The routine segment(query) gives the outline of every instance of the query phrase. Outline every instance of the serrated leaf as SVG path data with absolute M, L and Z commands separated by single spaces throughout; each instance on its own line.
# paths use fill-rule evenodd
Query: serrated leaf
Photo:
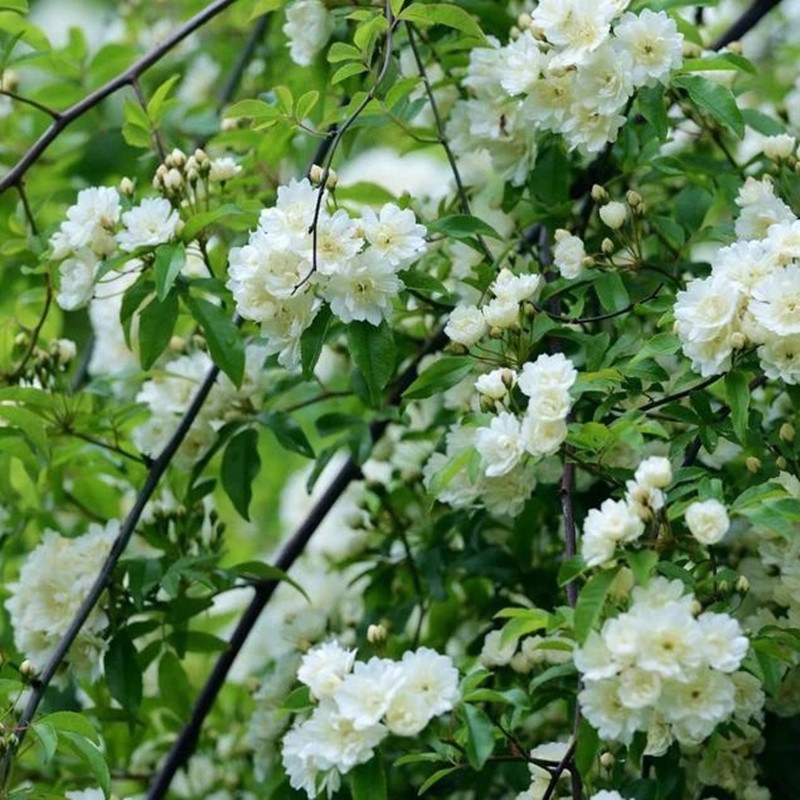
M 222 486 L 233 504 L 235 509 L 244 519 L 249 520 L 249 508 L 252 497 L 252 484 L 260 470 L 261 462 L 258 450 L 258 434 L 251 427 L 242 431 L 230 440 L 224 450 L 221 466 L 220 475 Z
M 111 696 L 128 712 L 135 715 L 141 704 L 143 693 L 142 671 L 139 665 L 137 650 L 126 632 L 119 632 L 111 641 L 104 657 L 104 664 L 106 679 Z
M 183 721 L 189 718 L 193 703 L 193 695 L 191 685 L 183 665 L 174 652 L 167 650 L 161 657 L 158 664 L 158 686 L 164 703 Z
M 685 89 L 693 103 L 701 110 L 705 112 L 730 129 L 740 140 L 744 134 L 744 121 L 733 94 L 728 88 L 720 84 L 698 76 L 678 76 L 673 79 L 673 84 Z
M 432 4 L 412 3 L 400 13 L 399 18 L 409 22 L 420 24 L 438 24 L 455 29 L 472 36 L 483 39 L 484 34 L 476 20 L 464 9 L 452 4 Z
M 403 398 L 407 400 L 425 398 L 437 393 L 443 392 L 457 384 L 469 374 L 474 367 L 474 360 L 468 357 L 445 357 L 438 360 L 420 374 L 403 394 Z
M 394 374 L 396 351 L 393 333 L 386 321 L 382 321 L 380 325 L 376 327 L 367 322 L 355 322 L 350 324 L 348 331 L 348 341 L 352 358 L 367 388 L 371 405 L 378 406 L 382 397 L 382 391 Z
M 637 101 L 639 109 L 646 120 L 650 123 L 659 139 L 665 139 L 669 130 L 669 124 L 666 105 L 664 97 L 664 87 L 661 83 L 651 87 L 643 87 L 637 94 Z
M 589 633 L 596 623 L 600 616 L 607 596 L 611 586 L 618 573 L 618 568 L 604 570 L 594 575 L 580 591 L 575 609 L 574 622 L 575 635 L 580 645 L 584 643 Z
M 154 265 L 154 273 L 157 296 L 158 300 L 163 302 L 170 291 L 186 262 L 186 256 L 185 245 L 181 242 L 162 245 L 157 249 Z
M 237 327 L 225 311 L 207 300 L 189 296 L 186 301 L 193 316 L 203 330 L 213 361 L 229 378 L 236 387 L 240 386 L 244 374 L 245 362 L 244 346 Z

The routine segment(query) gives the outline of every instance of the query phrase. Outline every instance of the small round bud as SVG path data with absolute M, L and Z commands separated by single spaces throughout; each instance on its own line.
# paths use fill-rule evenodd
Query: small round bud
M 176 353 L 182 353 L 186 352 L 186 342 L 185 338 L 175 335 L 170 338 L 169 345 L 170 350 Z
M 604 224 L 615 230 L 621 228 L 627 217 L 627 210 L 626 205 L 618 201 L 613 201 L 602 206 L 599 210 L 599 215 Z
M 731 334 L 729 338 L 729 344 L 733 349 L 738 350 L 745 346 L 747 341 L 745 336 L 741 331 L 736 331 Z
M 795 430 L 794 426 L 787 422 L 782 424 L 779 433 L 779 438 L 783 441 L 789 443 L 793 442 L 795 438 Z
M 520 30 L 524 30 L 529 29 L 533 26 L 533 20 L 530 14 L 525 11 L 518 16 L 517 21 L 517 25 Z
M 183 184 L 183 177 L 181 173 L 178 169 L 173 167 L 174 168 L 169 169 L 164 177 L 163 182 L 164 187 L 169 191 L 179 191 Z
M 604 203 L 608 201 L 609 197 L 608 193 L 603 186 L 597 184 L 593 184 L 591 191 L 591 196 L 594 201 L 598 203 Z
M 726 580 L 722 580 L 718 583 L 717 587 L 720 593 L 727 593 L 729 589 L 729 585 Z
M 26 347 L 30 341 L 27 332 L 21 332 L 15 335 L 14 342 L 15 347 Z
M 328 175 L 326 183 L 326 187 L 331 191 L 335 189 L 338 184 L 339 177 L 335 170 L 329 168 Z
M 735 588 L 737 592 L 742 593 L 747 593 L 750 589 L 750 583 L 747 577 L 741 574 L 737 579 L 735 584 Z
M 779 470 L 785 470 L 788 465 L 786 459 L 782 456 L 776 457 L 776 465 Z
M 482 412 L 493 412 L 495 409 L 495 400 L 492 398 L 482 394 L 481 393 L 479 401 L 480 408 Z
M 601 765 L 605 768 L 609 768 L 615 764 L 616 760 L 615 756 L 609 751 L 606 751 L 601 754 L 600 759 Z
M 592 256 L 586 255 L 582 260 L 582 266 L 586 268 L 590 268 L 594 266 L 594 260 Z
M 490 328 L 488 333 L 491 338 L 502 338 L 503 334 L 503 329 L 497 327 Z
M 309 170 L 309 179 L 312 184 L 318 185 L 322 182 L 324 174 L 324 169 L 320 166 L 314 163 Z
M 757 473 L 762 467 L 762 463 L 760 459 L 754 456 L 750 456 L 745 459 L 745 464 L 747 469 L 752 473 Z
M 25 658 L 20 665 L 19 672 L 22 677 L 29 680 L 35 678 L 38 673 L 38 671 L 31 661 Z
M 0 75 L 0 89 L 10 92 L 16 92 L 18 85 L 18 76 L 16 72 L 5 68 Z
M 209 163 L 209 158 L 206 152 L 202 148 L 198 148 L 194 151 L 193 155 L 196 161 L 201 167 Z
M 186 154 L 176 147 L 165 159 L 165 164 L 169 167 L 173 167 L 182 168 L 186 161 Z
M 634 190 L 629 190 L 626 194 L 626 200 L 630 207 L 634 210 L 638 208 L 642 205 L 643 200 L 640 194 Z
M 120 181 L 119 186 L 119 190 L 122 195 L 126 197 L 132 197 L 134 193 L 135 188 L 135 184 L 131 179 L 127 177 L 123 177 Z
M 601 250 L 605 255 L 610 255 L 614 252 L 615 248 L 614 242 L 609 238 L 607 237 L 602 240 L 601 245 Z
M 511 40 L 515 40 L 519 38 L 522 32 L 519 27 L 515 26 L 510 27 L 509 33 L 509 37 Z
M 238 127 L 238 120 L 226 117 L 221 120 L 220 129 L 223 132 L 230 132 L 236 130 Z
M 700 603 L 695 599 L 694 599 L 691 604 L 690 608 L 692 615 L 696 616 L 701 613 L 702 607 Z
M 512 388 L 515 382 L 515 375 L 513 370 L 507 368 L 502 370 L 501 377 L 502 382 L 506 385 L 509 389 Z
M 740 41 L 737 40 L 732 42 L 727 45 L 727 50 L 733 53 L 741 55 L 743 51 L 742 45 Z
M 51 342 L 51 351 L 61 364 L 65 365 L 71 362 L 77 354 L 77 347 L 74 341 L 64 338 Z
M 372 624 L 368 626 L 367 633 L 367 640 L 372 644 L 379 644 L 385 641 L 388 635 L 387 629 L 381 624 Z

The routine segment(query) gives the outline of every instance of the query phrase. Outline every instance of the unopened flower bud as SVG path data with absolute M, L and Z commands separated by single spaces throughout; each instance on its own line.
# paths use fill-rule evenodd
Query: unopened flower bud
M 175 335 L 170 338 L 169 345 L 170 350 L 176 353 L 182 353 L 186 351 L 186 340 L 182 337 Z
M 77 354 L 77 348 L 75 342 L 69 339 L 63 338 L 54 341 L 51 345 L 51 351 L 57 358 L 60 363 L 65 365 L 71 362 Z
M 642 205 L 643 200 L 640 194 L 634 190 L 629 190 L 626 194 L 626 200 L 630 207 L 635 210 Z
M 490 328 L 488 333 L 491 338 L 501 338 L 503 335 L 503 330 L 497 326 Z
M 626 205 L 618 201 L 612 201 L 602 206 L 599 210 L 599 215 L 604 224 L 615 230 L 621 228 L 627 217 L 627 210 Z
M 602 240 L 601 245 L 601 250 L 604 254 L 609 255 L 613 253 L 615 249 L 614 241 L 607 237 Z
M 517 21 L 517 25 L 519 29 L 524 30 L 531 28 L 533 25 L 533 20 L 530 14 L 525 11 L 518 16 Z
M 329 167 L 328 174 L 326 184 L 326 188 L 332 191 L 335 189 L 338 184 L 339 177 L 335 170 Z
M 508 388 L 512 388 L 515 382 L 515 375 L 513 370 L 507 368 L 502 370 L 501 377 L 502 381 Z
M 367 640 L 372 644 L 380 644 L 386 640 L 388 633 L 384 625 L 380 624 L 372 624 L 368 626 L 367 633 Z
M 747 593 L 750 589 L 750 583 L 747 577 L 741 574 L 737 579 L 735 584 L 735 588 L 737 592 L 742 593 Z
M 209 158 L 206 152 L 202 148 L 198 148 L 194 151 L 193 155 L 197 163 L 202 167 L 209 163 Z
M 741 55 L 743 51 L 742 45 L 740 41 L 736 40 L 737 41 L 730 42 L 726 47 L 727 50 L 732 53 Z
M 18 85 L 18 74 L 12 70 L 6 69 L 0 75 L 0 89 L 10 92 L 16 92 Z
M 324 169 L 320 166 L 314 163 L 309 170 L 309 179 L 312 184 L 318 185 L 322 182 L 324 174 Z
M 690 609 L 693 616 L 696 616 L 701 613 L 702 607 L 700 603 L 695 598 L 690 605 Z
M 745 464 L 747 469 L 752 473 L 757 473 L 762 467 L 762 463 L 760 459 L 754 456 L 750 456 L 745 459 Z
M 615 764 L 616 760 L 615 756 L 609 751 L 606 751 L 601 754 L 600 759 L 601 765 L 605 768 L 609 768 Z
M 174 168 L 169 169 L 163 179 L 163 186 L 169 191 L 176 191 L 180 189 L 183 184 L 183 177 L 181 173 L 178 169 L 173 167 Z
M 718 583 L 717 587 L 720 593 L 724 594 L 728 592 L 729 588 L 729 584 L 726 580 L 722 580 Z
M 782 456 L 776 457 L 776 465 L 779 470 L 785 470 L 788 465 L 786 459 Z
M 126 197 L 132 197 L 134 193 L 135 186 L 133 181 L 127 177 L 123 177 L 120 181 L 119 186 L 119 190 L 122 195 Z
M 169 167 L 174 167 L 181 168 L 186 162 L 186 154 L 176 147 L 165 159 L 165 164 Z
M 29 680 L 35 678 L 38 673 L 38 671 L 31 661 L 25 658 L 20 665 L 19 669 L 20 675 L 24 678 Z
M 519 38 L 522 32 L 519 27 L 515 25 L 510 28 L 509 33 L 509 37 L 511 40 L 515 40 Z
M 794 441 L 795 435 L 795 430 L 794 426 L 787 422 L 782 424 L 779 433 L 779 438 L 783 441 L 790 443 Z
M 769 159 L 775 161 L 780 161 L 785 160 L 792 156 L 797 146 L 797 140 L 789 134 L 780 134 L 764 138 L 762 146 L 762 153 Z
M 586 255 L 582 260 L 582 265 L 586 268 L 590 268 L 594 266 L 594 260 L 592 256 Z
M 221 120 L 220 127 L 221 132 L 229 132 L 238 129 L 238 120 L 226 117 Z
M 591 191 L 591 196 L 593 200 L 597 203 L 604 203 L 608 201 L 609 197 L 608 193 L 603 186 L 597 184 L 593 184 Z
M 746 344 L 746 338 L 744 334 L 740 331 L 736 331 L 731 334 L 729 338 L 729 343 L 732 348 L 736 350 L 743 348 Z
M 480 397 L 479 402 L 480 408 L 482 412 L 493 412 L 495 409 L 495 400 L 492 398 L 482 394 Z
M 17 347 L 24 347 L 28 345 L 29 341 L 28 334 L 24 332 L 20 332 L 15 336 L 14 341 L 14 345 Z

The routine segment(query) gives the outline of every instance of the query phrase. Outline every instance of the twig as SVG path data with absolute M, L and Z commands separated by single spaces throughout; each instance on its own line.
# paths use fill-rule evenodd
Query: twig
M 147 101 L 137 77 L 131 81 L 131 86 L 144 113 L 151 127 L 151 137 L 158 156 L 160 161 L 164 162 L 166 158 L 166 151 L 159 132 L 149 115 Z
M 562 512 L 564 519 L 566 546 L 564 558 L 569 559 L 575 556 L 577 551 L 577 534 L 575 525 L 572 493 L 574 488 L 575 465 L 571 458 L 569 448 L 565 447 L 565 461 L 559 493 Z M 574 608 L 577 601 L 577 585 L 574 578 L 566 584 L 566 592 L 569 605 Z
M 550 780 L 541 800 L 550 800 L 555 791 L 558 782 L 562 774 L 567 770 L 574 756 L 577 741 L 573 738 L 570 743 L 566 752 L 556 767 L 552 770 Z M 576 770 L 570 770 L 573 776 Z
M 0 181 L 0 194 L 13 185 L 17 184 L 30 167 L 38 161 L 51 144 L 63 130 L 109 96 L 125 86 L 129 85 L 193 32 L 233 4 L 237 0 L 215 0 L 181 26 L 178 30 L 134 63 L 127 69 L 82 99 L 60 113 L 58 117 Z
M 34 329 L 31 334 L 31 338 L 26 351 L 21 361 L 14 371 L 7 379 L 9 383 L 16 383 L 22 375 L 36 348 L 41 331 L 45 323 L 52 303 L 53 293 L 49 274 L 45 273 L 45 305 Z
M 61 117 L 60 113 L 51 108 L 46 105 L 32 99 L 8 90 L 0 89 L 0 95 L 6 96 L 18 102 L 28 105 L 49 115 L 52 119 L 57 120 Z
M 38 228 L 24 188 L 23 182 L 21 179 L 16 185 L 22 204 L 24 213 L 29 225 L 31 232 L 34 236 L 38 236 Z
M 80 432 L 68 429 L 65 433 L 93 445 L 112 453 L 116 454 L 140 464 L 150 467 L 153 462 L 148 457 L 133 453 L 118 446 L 98 439 L 90 435 Z
M 664 286 L 662 282 L 650 294 L 645 297 L 633 302 L 621 309 L 598 316 L 588 317 L 579 317 L 573 318 L 562 316 L 546 309 L 534 303 L 534 308 L 538 311 L 545 314 L 553 320 L 568 324 L 583 324 L 599 322 L 621 316 L 633 310 L 636 306 L 656 297 Z

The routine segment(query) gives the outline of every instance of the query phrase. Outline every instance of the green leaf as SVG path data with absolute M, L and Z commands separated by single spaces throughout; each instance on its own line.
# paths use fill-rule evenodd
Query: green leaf
M 756 74 L 756 68 L 750 60 L 743 56 L 732 52 L 726 53 L 719 53 L 707 58 L 692 58 L 684 60 L 681 66 L 681 72 L 714 71 L 727 71 L 732 69 L 752 74 Z
M 11 11 L 18 12 L 25 15 L 29 9 L 27 0 L 3 0 L 0 3 L 0 10 Z
M 247 118 L 257 120 L 272 119 L 276 119 L 282 115 L 276 106 L 261 100 L 251 98 L 239 101 L 226 108 L 225 113 L 225 117 L 230 119 Z
M 705 112 L 730 129 L 737 137 L 742 138 L 744 134 L 744 121 L 733 94 L 727 87 L 704 78 L 696 76 L 678 76 L 673 79 L 673 84 L 685 89 L 693 103 L 701 110 Z
M 251 21 L 256 18 L 265 14 L 278 10 L 285 4 L 286 0 L 255 0 L 252 4 L 249 19 Z
M 581 775 L 586 776 L 592 768 L 597 754 L 600 748 L 600 741 L 598 733 L 588 722 L 585 718 L 581 717 L 575 752 L 575 765 Z
M 675 334 L 664 332 L 655 335 L 651 339 L 647 340 L 631 359 L 631 363 L 636 363 L 648 358 L 655 356 L 671 355 L 678 351 L 680 347 L 680 340 Z
M 731 411 L 731 415 L 734 431 L 740 443 L 744 444 L 747 438 L 750 400 L 750 394 L 749 383 L 745 374 L 740 371 L 733 371 L 726 374 L 725 379 L 725 385 L 727 401 Z
M 245 519 L 249 520 L 249 507 L 252 497 L 252 484 L 260 470 L 261 462 L 258 450 L 258 434 L 254 429 L 249 428 L 242 431 L 228 442 L 223 455 L 220 474 L 222 486 L 239 514 Z
M 157 248 L 154 266 L 155 283 L 158 301 L 163 302 L 170 291 L 177 277 L 185 265 L 186 259 L 185 245 L 181 242 L 165 244 Z
M 574 621 L 575 635 L 579 643 L 583 644 L 590 631 L 595 625 L 600 616 L 609 590 L 618 572 L 618 567 L 608 570 L 604 570 L 593 576 L 580 591 L 575 609 Z
M 456 239 L 464 239 L 479 235 L 486 236 L 497 239 L 502 238 L 498 232 L 491 226 L 478 217 L 468 215 L 458 214 L 443 217 L 431 223 L 428 227 L 430 231 L 437 232 Z
M 647 585 L 650 575 L 658 562 L 659 558 L 658 553 L 652 550 L 642 550 L 640 551 L 630 551 L 626 552 L 625 557 L 633 574 L 636 584 L 642 586 Z
M 86 763 L 97 780 L 105 796 L 108 797 L 110 793 L 110 772 L 104 757 L 97 745 L 73 732 L 62 732 L 59 737 L 59 741 L 62 742 Z
M 319 91 L 315 90 L 310 90 L 301 96 L 296 103 L 294 113 L 296 118 L 301 121 L 304 120 L 316 105 L 319 99 L 320 95 Z
M 462 707 L 462 712 L 468 735 L 466 750 L 467 758 L 470 765 L 475 771 L 480 771 L 493 752 L 495 743 L 494 734 L 494 726 L 487 714 L 478 707 L 465 703 Z
M 437 783 L 460 768 L 456 767 L 446 767 L 435 772 L 424 781 L 418 792 L 418 796 L 421 796 Z
M 311 600 L 301 585 L 296 581 L 287 573 L 276 566 L 258 561 L 248 561 L 235 566 L 229 569 L 236 574 L 250 581 L 272 581 L 285 582 L 295 588 L 310 604 Z
M 396 348 L 392 331 L 386 321 L 382 321 L 380 325 L 376 327 L 367 322 L 355 322 L 350 325 L 348 331 L 348 340 L 352 358 L 367 388 L 370 404 L 378 407 L 382 398 L 382 391 L 394 374 L 396 354 Z
M 669 125 L 666 105 L 664 97 L 664 85 L 658 84 L 652 87 L 644 87 L 637 93 L 637 101 L 639 109 L 646 120 L 650 123 L 659 139 L 665 139 L 669 130 Z
M 257 416 L 258 420 L 272 431 L 280 444 L 286 449 L 308 458 L 315 458 L 315 453 L 299 422 L 287 413 L 273 412 L 263 412 Z
M 445 391 L 463 380 L 474 368 L 474 360 L 467 357 L 445 357 L 438 360 L 420 374 L 403 394 L 403 398 L 407 400 L 424 398 Z
M 524 609 L 524 614 L 511 619 L 503 626 L 501 634 L 500 646 L 504 647 L 514 641 L 530 633 L 547 628 L 550 620 L 550 614 L 540 609 Z
M 97 731 L 89 720 L 82 715 L 74 712 L 66 711 L 58 711 L 45 716 L 39 722 L 47 722 L 59 735 L 65 733 L 72 733 L 96 743 L 100 741 Z
M 455 29 L 472 36 L 483 39 L 484 34 L 476 20 L 465 10 L 455 5 L 447 4 L 432 4 L 412 3 L 400 13 L 399 19 L 418 24 L 438 24 Z
M 307 379 L 311 378 L 323 348 L 332 318 L 332 313 L 329 306 L 325 305 L 319 311 L 310 325 L 301 335 L 300 347 L 303 376 Z
M 593 285 L 601 304 L 603 310 L 610 312 L 617 311 L 629 305 L 630 299 L 626 288 L 622 279 L 618 273 L 614 272 L 607 272 L 599 275 Z
M 189 242 L 196 238 L 197 234 L 210 225 L 223 219 L 246 216 L 246 212 L 238 206 L 231 204 L 225 204 L 210 211 L 204 212 L 196 215 L 187 220 L 181 232 L 181 236 L 184 242 Z
M 123 708 L 130 713 L 135 715 L 141 704 L 143 692 L 142 672 L 138 660 L 138 653 L 133 643 L 127 633 L 121 631 L 112 639 L 104 657 L 104 665 L 107 682 L 111 696 L 118 701 Z
M 230 379 L 237 388 L 243 379 L 245 364 L 244 346 L 237 327 L 227 314 L 217 306 L 205 299 L 189 296 L 186 301 L 193 316 L 203 330 L 213 361 Z
M 146 370 L 152 366 L 167 346 L 172 336 L 178 315 L 178 300 L 176 295 L 172 294 L 166 296 L 163 301 L 159 301 L 155 296 L 140 313 L 139 336 L 139 349 L 142 368 Z
M 52 759 L 56 752 L 58 741 L 58 735 L 52 725 L 45 721 L 41 721 L 32 724 L 31 729 L 39 741 L 42 746 L 43 752 L 43 761 L 46 765 Z
M 155 91 L 147 104 L 147 114 L 152 125 L 157 126 L 173 102 L 167 100 L 167 96 L 175 84 L 180 78 L 180 74 L 175 74 L 163 82 Z
M 368 69 L 363 63 L 357 62 L 349 62 L 338 68 L 331 78 L 331 84 L 334 85 L 343 81 L 350 77 L 366 72 Z
M 162 699 L 169 708 L 173 710 L 181 721 L 187 720 L 192 710 L 194 696 L 188 676 L 180 660 L 172 650 L 166 650 L 160 658 L 158 666 L 158 684 Z
M 329 63 L 335 63 L 348 60 L 360 60 L 362 56 L 361 50 L 353 45 L 343 42 L 334 42 L 329 49 L 327 55 L 327 59 Z
M 349 778 L 352 800 L 387 800 L 388 794 L 385 771 L 380 754 L 376 753 L 368 762 L 356 766 L 349 774 Z

